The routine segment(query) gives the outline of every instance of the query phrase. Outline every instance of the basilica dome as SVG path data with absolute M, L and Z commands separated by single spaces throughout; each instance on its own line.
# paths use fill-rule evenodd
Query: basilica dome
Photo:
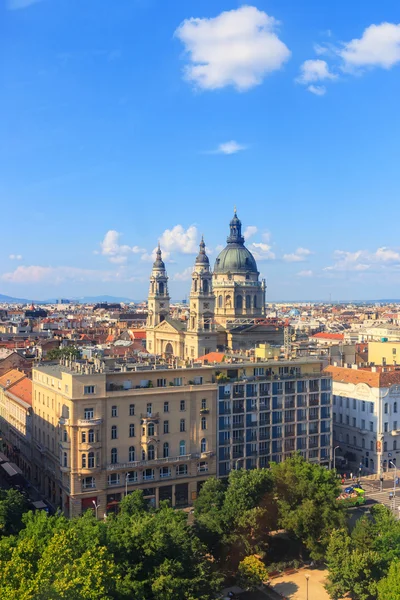
M 239 220 L 235 211 L 233 219 L 230 222 L 230 234 L 227 239 L 227 245 L 220 253 L 216 259 L 214 269 L 214 274 L 239 273 L 254 273 L 258 275 L 258 271 L 256 262 L 252 254 L 244 245 L 244 239 L 241 233 L 241 221 Z

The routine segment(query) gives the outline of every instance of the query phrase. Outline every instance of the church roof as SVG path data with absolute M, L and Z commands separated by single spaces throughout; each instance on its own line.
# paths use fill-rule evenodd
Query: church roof
M 246 273 L 250 272 L 258 274 L 257 264 L 252 254 L 244 245 L 244 238 L 241 232 L 242 224 L 235 211 L 234 216 L 230 222 L 230 234 L 227 239 L 227 246 L 221 251 L 216 260 L 214 270 L 215 274 L 236 273 Z

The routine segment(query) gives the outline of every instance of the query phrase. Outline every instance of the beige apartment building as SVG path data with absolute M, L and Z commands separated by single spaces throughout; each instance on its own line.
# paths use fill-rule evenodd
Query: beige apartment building
M 382 341 L 372 341 L 368 342 L 368 362 L 372 365 L 380 366 L 393 365 L 393 366 L 400 365 L 400 341 L 389 341 L 384 337 Z
M 69 516 L 79 515 L 88 508 L 96 508 L 99 517 L 114 509 L 124 495 L 135 489 L 142 489 L 146 498 L 157 507 L 162 500 L 169 500 L 173 506 L 188 506 L 196 498 L 200 485 L 211 475 L 216 475 L 216 386 L 212 368 L 154 369 L 123 365 L 113 370 L 96 360 L 94 365 L 72 362 L 62 365 L 40 365 L 33 370 L 33 396 L 34 480 L 52 504 L 58 506 Z

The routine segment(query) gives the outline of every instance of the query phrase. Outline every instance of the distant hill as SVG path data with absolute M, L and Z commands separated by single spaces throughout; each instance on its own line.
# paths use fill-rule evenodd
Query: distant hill
M 0 295 L 0 303 L 11 303 L 24 304 L 31 303 L 33 299 L 27 300 L 29 299 L 16 298 L 1 294 Z
M 117 297 L 106 295 L 102 295 L 98 296 L 89 296 L 74 298 L 70 300 L 81 303 L 97 303 L 101 302 L 114 303 L 124 302 L 125 303 L 135 302 L 136 301 L 126 297 Z

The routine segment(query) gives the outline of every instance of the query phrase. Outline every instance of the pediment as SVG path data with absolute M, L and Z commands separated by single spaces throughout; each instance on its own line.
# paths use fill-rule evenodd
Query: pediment
M 178 327 L 178 323 L 176 326 L 172 320 L 166 321 L 168 320 L 164 320 L 153 329 L 156 331 L 168 332 L 175 333 L 180 331 L 182 330 Z

